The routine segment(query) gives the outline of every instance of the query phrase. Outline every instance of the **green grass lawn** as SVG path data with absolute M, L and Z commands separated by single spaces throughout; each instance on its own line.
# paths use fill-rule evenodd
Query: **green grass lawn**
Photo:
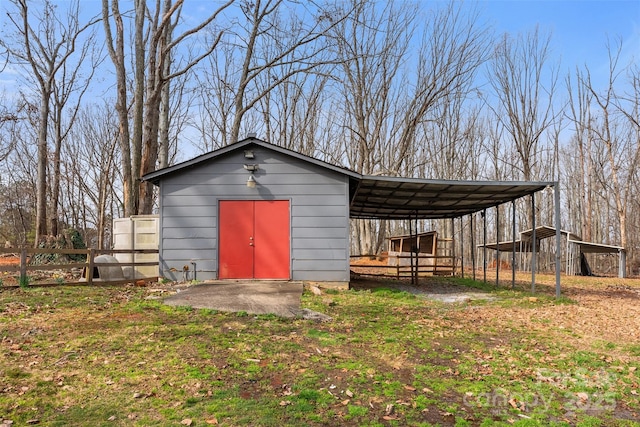
M 165 306 L 157 300 L 148 300 L 145 287 L 57 287 L 0 290 L 0 423 L 11 420 L 14 426 L 34 424 L 57 426 L 81 425 L 304 426 L 346 425 L 361 426 L 471 426 L 516 425 L 639 426 L 640 408 L 640 343 L 619 332 L 590 330 L 590 319 L 596 318 L 590 302 L 570 297 L 559 302 L 545 295 L 532 296 L 520 291 L 495 290 L 495 300 L 446 304 L 387 289 L 359 290 L 303 295 L 302 306 L 332 316 L 333 322 L 319 323 L 303 320 Z M 566 319 L 579 319 L 585 314 L 585 324 Z

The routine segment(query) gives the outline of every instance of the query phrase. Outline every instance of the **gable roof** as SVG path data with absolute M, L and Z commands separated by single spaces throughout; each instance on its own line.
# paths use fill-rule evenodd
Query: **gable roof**
M 350 218 L 377 219 L 405 219 L 412 218 L 427 219 L 456 218 L 502 204 L 542 190 L 550 186 L 555 186 L 556 182 L 484 181 L 431 180 L 425 179 L 363 175 L 346 168 L 340 167 L 255 138 L 248 138 L 181 163 L 146 174 L 142 179 L 157 185 L 164 178 L 174 174 L 186 172 L 192 167 L 217 158 L 231 152 L 255 145 L 272 150 L 344 175 L 349 178 Z
M 171 175 L 185 171 L 192 167 L 217 158 L 234 151 L 244 149 L 252 145 L 258 146 L 305 161 L 336 172 L 356 178 L 360 177 L 361 175 L 346 168 L 339 167 L 334 165 L 302 154 L 267 142 L 259 139 L 250 137 L 245 139 L 210 152 L 201 155 L 194 158 L 147 174 L 142 177 L 142 180 L 151 182 L 157 185 L 161 179 Z

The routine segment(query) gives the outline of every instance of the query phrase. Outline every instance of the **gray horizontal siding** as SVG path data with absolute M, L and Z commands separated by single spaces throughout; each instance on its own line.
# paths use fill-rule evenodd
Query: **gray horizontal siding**
M 217 202 L 217 197 L 213 195 L 208 194 L 204 194 L 196 195 L 197 194 L 187 195 L 180 194 L 176 195 L 165 196 L 163 205 L 166 207 L 171 206 L 201 206 L 208 207 L 211 209 L 215 209 Z
M 291 223 L 293 228 L 303 228 L 311 226 L 315 228 L 324 227 L 333 227 L 340 226 L 340 228 L 344 228 L 344 218 L 337 216 L 327 216 L 311 217 L 293 216 Z M 318 210 L 317 206 L 315 210 Z
M 312 195 L 339 195 L 343 194 L 344 188 L 344 183 L 320 183 L 316 182 L 302 183 L 298 180 L 295 184 L 288 183 L 273 177 L 268 180 L 265 178 L 255 177 L 258 184 L 258 189 L 251 189 L 246 186 L 248 175 L 244 174 L 238 181 L 214 186 L 210 185 L 196 184 L 192 185 L 184 184 L 171 184 L 167 185 L 165 197 L 190 196 L 205 197 L 205 200 L 215 204 L 215 198 L 210 199 L 206 196 L 228 197 L 231 196 L 243 195 L 254 196 L 259 193 L 261 188 L 268 188 L 269 193 L 275 196 Z M 275 183 L 270 183 L 265 181 L 275 181 Z M 309 176 L 311 180 L 314 176 Z
M 179 268 L 178 276 L 182 274 L 181 268 L 193 259 L 197 261 L 198 279 L 216 278 L 217 266 L 218 204 L 220 200 L 290 200 L 291 234 L 292 280 L 349 281 L 349 261 L 348 178 L 338 173 L 270 150 L 256 149 L 256 160 L 245 160 L 242 150 L 194 167 L 181 173 L 163 178 L 160 189 L 162 248 L 162 269 Z M 246 163 L 258 163 L 260 168 L 255 174 L 257 189 L 245 187 L 249 174 L 242 166 Z
M 325 248 L 334 249 L 344 249 L 348 247 L 348 241 L 345 237 L 341 238 L 328 238 L 320 239 L 298 238 L 293 237 L 292 240 L 292 246 L 293 250 L 306 249 L 321 249 Z
M 167 260 L 178 261 L 183 260 L 182 264 L 179 265 L 188 264 L 192 260 L 212 260 L 213 250 L 199 249 L 190 248 L 188 249 L 163 249 L 163 259 Z
M 216 227 L 215 219 L 210 216 L 195 217 L 193 216 L 182 216 L 178 217 L 174 216 L 167 216 L 163 218 L 163 228 L 179 228 L 183 227 L 187 228 L 208 227 Z M 212 211 L 217 211 L 217 207 L 212 209 Z
M 348 217 L 348 208 L 344 206 L 325 206 L 319 197 L 318 204 L 314 206 L 310 205 L 304 206 L 293 205 L 292 212 L 293 217 L 316 217 L 320 216 L 337 218 L 347 224 L 348 220 L 344 218 L 345 212 Z
M 295 260 L 299 261 L 304 260 L 312 260 L 321 259 L 325 260 L 329 259 L 336 260 L 344 260 L 344 250 L 340 249 L 333 249 L 317 248 L 315 249 L 297 249 L 295 252 Z
M 327 180 L 341 181 L 343 177 L 335 172 L 329 171 L 319 166 L 276 153 L 271 153 L 264 150 L 256 154 L 256 159 L 245 159 L 241 153 L 237 153 L 215 160 L 215 168 L 210 164 L 205 164 L 194 167 L 184 173 L 168 178 L 176 183 L 195 184 L 216 184 L 217 182 L 209 180 L 224 179 L 234 175 L 245 175 L 249 173 L 244 169 L 243 164 L 257 164 L 259 168 L 256 172 L 256 175 L 275 173 L 283 175 L 293 175 L 297 176 L 308 175 L 314 175 L 320 179 Z
M 294 260 L 293 264 L 295 270 L 308 271 L 318 271 L 318 262 L 310 260 Z M 324 260 L 322 264 L 323 267 L 322 270 L 333 271 L 342 271 L 349 264 L 342 260 Z
M 337 194 L 335 195 L 322 195 L 321 202 L 326 206 L 345 206 L 345 194 Z M 303 195 L 296 195 L 296 206 L 317 206 L 318 202 L 318 195 Z
M 163 238 L 163 246 L 172 248 L 173 249 L 198 249 L 215 250 L 217 243 L 217 239 L 203 238 L 185 238 L 175 239 Z
M 303 227 L 295 228 L 292 231 L 293 237 L 298 239 L 303 238 L 321 239 L 332 238 L 340 238 L 345 236 L 344 232 L 344 228 L 340 227 L 328 227 L 310 226 L 312 227 L 301 228 Z
M 165 227 L 163 230 L 163 239 L 203 239 L 201 238 L 216 239 L 217 237 L 217 228 L 211 227 L 192 227 L 176 228 Z
M 191 217 L 210 217 L 215 214 L 216 209 L 214 209 L 210 206 L 192 206 L 188 205 L 174 206 L 164 206 L 164 203 L 162 207 L 161 213 L 163 217 L 182 217 L 186 218 Z

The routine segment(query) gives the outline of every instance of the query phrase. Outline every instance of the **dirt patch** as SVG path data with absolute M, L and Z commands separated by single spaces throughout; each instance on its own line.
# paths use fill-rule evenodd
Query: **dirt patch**
M 496 299 L 490 293 L 456 284 L 449 283 L 440 278 L 434 277 L 421 278 L 418 284 L 411 284 L 409 280 L 403 280 L 374 278 L 358 275 L 352 279 L 350 285 L 352 289 L 371 290 L 371 289 L 388 288 L 406 292 L 421 297 L 448 303 L 466 302 L 473 300 L 491 300 Z

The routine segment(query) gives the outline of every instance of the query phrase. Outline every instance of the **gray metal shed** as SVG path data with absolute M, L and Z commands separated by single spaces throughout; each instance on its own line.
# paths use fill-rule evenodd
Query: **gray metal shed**
M 349 218 L 395 219 L 458 218 L 530 195 L 549 187 L 556 188 L 556 206 L 558 197 L 557 182 L 455 181 L 361 175 L 357 173 L 251 137 L 179 164 L 147 174 L 142 178 L 159 186 L 160 243 L 159 248 L 160 275 L 175 280 L 187 278 L 201 280 L 224 279 L 271 279 L 321 282 L 326 286 L 347 287 L 350 278 L 349 261 Z M 559 269 L 557 275 L 557 289 L 559 293 Z

